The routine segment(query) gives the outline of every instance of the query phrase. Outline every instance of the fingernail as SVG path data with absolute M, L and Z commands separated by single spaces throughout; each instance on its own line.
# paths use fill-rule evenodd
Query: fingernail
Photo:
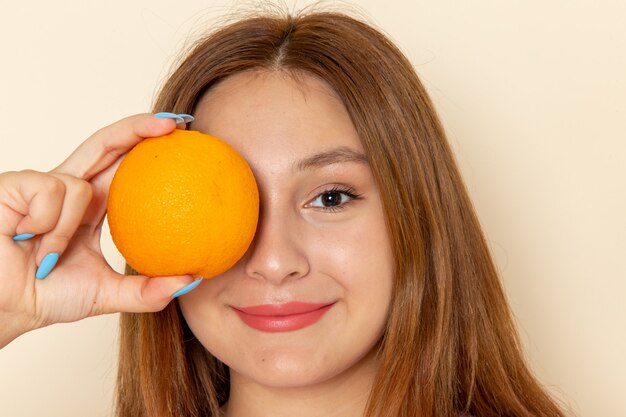
M 21 234 L 13 236 L 13 240 L 16 241 L 20 241 L 27 240 L 35 236 L 36 235 L 28 233 L 25 233 Z
M 52 270 L 56 264 L 59 258 L 59 253 L 50 253 L 44 257 L 36 273 L 36 279 L 45 279 Z
M 191 115 L 187 114 L 178 114 L 179 117 L 183 118 L 185 123 L 188 123 L 196 119 Z
M 203 279 L 204 278 L 198 278 L 198 279 L 180 289 L 173 294 L 172 293 L 172 298 L 175 298 L 185 294 L 193 290 L 194 289 L 198 286 L 199 286 Z
M 185 121 L 184 118 L 176 114 L 167 112 L 161 112 L 154 114 L 154 116 L 161 119 L 168 118 L 174 119 L 177 123 L 182 123 Z

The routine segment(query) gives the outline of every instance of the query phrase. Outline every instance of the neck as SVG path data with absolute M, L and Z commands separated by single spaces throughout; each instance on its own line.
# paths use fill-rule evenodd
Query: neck
M 230 396 L 229 401 L 224 410 L 225 417 L 319 417 L 362 417 L 364 412 L 375 377 L 377 369 L 377 363 L 373 351 L 351 368 L 342 372 L 338 375 L 320 383 L 299 387 L 280 388 L 264 386 L 237 373 L 231 369 L 230 382 Z

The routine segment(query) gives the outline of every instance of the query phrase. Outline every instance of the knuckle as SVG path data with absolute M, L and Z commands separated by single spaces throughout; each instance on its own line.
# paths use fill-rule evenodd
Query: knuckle
M 19 173 L 15 171 L 5 171 L 7 172 L 0 173 L 0 185 L 9 185 L 7 184 L 13 181 L 13 180 Z
M 123 150 L 120 150 L 120 148 L 112 143 L 110 140 L 108 140 L 102 143 L 101 142 L 102 153 L 111 157 L 114 159 L 120 158 L 119 157 L 123 154 Z
M 70 189 L 68 189 L 68 193 L 71 193 L 71 197 L 83 200 L 90 201 L 93 195 L 93 190 L 90 183 L 84 180 L 76 178 L 73 178 L 72 180 Z
M 66 191 L 66 187 L 63 181 L 59 179 L 52 176 L 45 176 L 44 183 L 45 188 L 51 195 L 58 196 L 64 196 Z
M 109 125 L 98 130 L 93 136 L 94 138 L 98 138 L 98 143 L 102 150 L 106 151 L 110 148 L 110 143 L 114 138 L 114 133 L 113 125 Z
M 49 250 L 46 252 L 55 252 L 60 253 L 64 252 L 73 236 L 70 233 L 62 231 L 52 231 L 44 237 L 43 241 L 42 246 L 44 246 Z
M 41 174 L 41 173 L 32 169 L 22 169 L 24 170 L 17 171 L 13 171 L 14 174 L 33 175 L 37 175 Z
M 54 241 L 55 245 L 56 246 L 64 248 L 68 245 L 73 236 L 70 234 L 71 233 L 58 231 L 50 235 L 48 240 L 50 241 Z

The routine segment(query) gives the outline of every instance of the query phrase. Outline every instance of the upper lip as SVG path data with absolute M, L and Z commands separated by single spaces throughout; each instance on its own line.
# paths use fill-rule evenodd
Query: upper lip
M 274 304 L 267 304 L 243 307 L 233 307 L 235 309 L 247 314 L 259 316 L 284 316 L 307 313 L 314 311 L 332 304 L 334 303 L 316 303 L 294 302 L 286 302 L 288 303 Z

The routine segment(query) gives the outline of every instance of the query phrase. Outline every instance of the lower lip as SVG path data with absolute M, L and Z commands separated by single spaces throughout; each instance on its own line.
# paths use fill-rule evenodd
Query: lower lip
M 329 311 L 333 304 L 331 304 L 309 312 L 289 315 L 273 316 L 268 316 L 252 315 L 236 309 L 234 309 L 240 318 L 245 324 L 254 329 L 265 332 L 285 332 L 298 330 L 312 325 L 319 321 L 325 313 Z

